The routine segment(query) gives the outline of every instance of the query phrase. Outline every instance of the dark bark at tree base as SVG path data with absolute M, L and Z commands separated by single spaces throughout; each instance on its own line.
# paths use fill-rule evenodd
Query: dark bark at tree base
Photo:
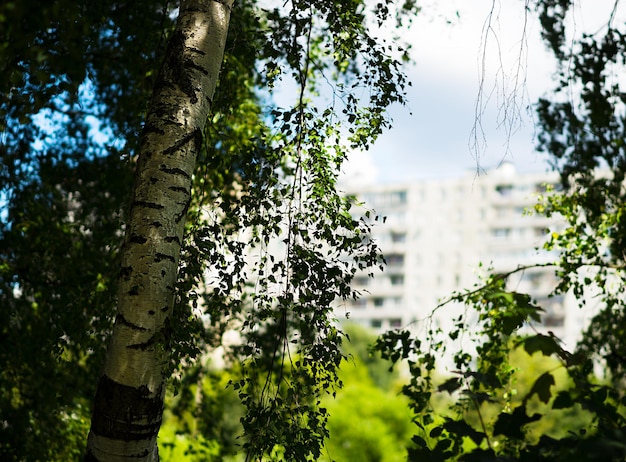
M 156 397 L 144 386 L 137 388 L 124 385 L 116 382 L 104 374 L 99 381 L 94 404 L 94 409 L 91 430 L 95 436 L 130 442 L 149 439 L 157 433 L 161 425 L 163 409 L 163 401 L 160 394 Z M 87 462 L 95 462 L 100 460 L 89 450 L 84 459 Z
M 150 393 L 147 387 L 135 388 L 120 384 L 103 375 L 100 380 L 94 406 L 95 410 L 92 430 L 101 436 L 128 441 L 142 439 L 156 431 L 160 427 L 163 408 L 162 398 L 149 398 Z M 140 421 L 153 422 L 150 424 L 144 424 L 130 423 L 126 417 L 132 416 L 134 422 Z

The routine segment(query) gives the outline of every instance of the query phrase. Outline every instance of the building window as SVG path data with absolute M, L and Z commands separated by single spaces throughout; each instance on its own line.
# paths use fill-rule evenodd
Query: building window
M 539 289 L 542 284 L 542 281 L 545 275 L 543 273 L 537 272 L 530 272 L 530 273 L 523 275 L 523 279 L 528 281 L 532 288 L 532 289 L 536 290 Z
M 505 207 L 497 207 L 496 210 L 496 216 L 500 218 L 506 217 L 508 215 L 509 211 L 509 209 Z
M 516 238 L 524 238 L 526 233 L 526 228 L 514 228 L 512 231 Z
M 398 191 L 394 193 L 393 194 L 392 199 L 393 197 L 392 201 L 395 205 L 395 203 L 403 204 L 406 203 L 407 199 L 407 192 L 403 190 L 404 191 Z
M 565 315 L 563 307 L 563 296 L 556 296 L 546 300 L 542 307 L 544 308 L 545 312 L 542 317 L 542 322 L 543 326 L 548 327 L 562 327 L 565 322 Z
M 383 307 L 384 303 L 384 299 L 379 297 L 373 299 L 373 303 L 375 307 Z
M 382 221 L 384 223 L 386 222 L 393 225 L 403 224 L 406 220 L 406 216 L 405 212 L 401 211 L 398 212 L 388 213 L 386 219 Z
M 385 257 L 386 263 L 387 261 L 388 266 L 392 267 L 396 267 L 403 266 L 404 264 L 404 255 L 402 254 L 390 254 Z
M 391 285 L 394 286 L 400 286 L 404 284 L 404 276 L 402 275 L 394 275 L 390 276 Z
M 371 327 L 377 329 L 382 327 L 382 321 L 377 319 L 374 319 L 370 321 L 370 323 Z
M 398 191 L 382 192 L 377 194 L 375 193 L 363 195 L 364 201 L 369 204 L 379 207 L 392 206 L 405 204 L 407 201 L 407 192 L 404 190 L 400 190 Z
M 402 320 L 399 318 L 393 318 L 389 320 L 389 324 L 390 328 L 400 328 L 402 325 Z
M 392 232 L 391 235 L 391 241 L 394 243 L 402 243 L 406 242 L 406 233 L 398 233 Z
M 563 306 L 564 300 L 563 296 L 544 296 L 536 299 L 535 303 L 543 309 L 543 313 L 541 315 L 541 320 L 539 324 L 545 327 L 564 327 L 566 314 Z M 537 324 L 533 322 L 532 324 Z
M 505 239 L 510 235 L 511 231 L 509 228 L 495 228 L 497 229 L 492 229 L 492 236 L 497 239 Z
M 504 184 L 506 185 L 499 185 L 495 188 L 497 193 L 502 197 L 507 197 L 511 196 L 513 190 L 513 186 L 509 184 Z
M 354 279 L 354 285 L 363 287 L 368 286 L 370 277 L 364 277 L 360 276 L 355 278 Z

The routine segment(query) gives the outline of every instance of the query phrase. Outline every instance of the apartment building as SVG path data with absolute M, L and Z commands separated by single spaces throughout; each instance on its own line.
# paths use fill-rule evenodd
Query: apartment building
M 353 302 L 347 302 L 338 307 L 339 312 L 349 312 L 350 320 L 380 331 L 408 326 L 419 326 L 419 321 L 427 318 L 436 306 L 455 291 L 470 288 L 480 281 L 479 275 L 491 267 L 498 272 L 508 272 L 520 266 L 555 260 L 542 247 L 549 230 L 563 225 L 556 220 L 526 212 L 536 204 L 538 195 L 545 191 L 547 184 L 558 184 L 557 173 L 518 173 L 512 164 L 506 163 L 497 168 L 477 176 L 474 171 L 458 178 L 418 181 L 410 184 L 374 185 L 347 191 L 366 205 L 361 209 L 355 208 L 357 214 L 370 207 L 380 218 L 373 229 L 373 236 L 383 252 L 387 263 L 386 268 L 371 278 L 364 274 L 357 275 L 354 282 L 356 288 L 362 292 L 362 298 Z M 556 283 L 553 268 L 545 267 L 521 272 L 508 279 L 511 289 L 531 294 L 545 310 L 542 325 L 533 327 L 545 331 L 552 331 L 571 348 L 579 336 L 589 314 L 579 310 L 575 301 L 569 297 L 548 297 Z M 463 307 L 451 305 L 436 311 L 435 322 L 443 328 L 450 327 L 455 313 Z

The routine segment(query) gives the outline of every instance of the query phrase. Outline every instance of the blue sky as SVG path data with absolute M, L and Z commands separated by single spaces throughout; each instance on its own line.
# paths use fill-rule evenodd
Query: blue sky
M 553 88 L 552 76 L 556 68 L 555 63 L 539 38 L 539 23 L 532 14 L 525 18 L 523 0 L 449 0 L 444 8 L 433 1 L 425 3 L 422 16 L 417 19 L 405 38 L 413 45 L 414 66 L 409 69 L 409 77 L 413 84 L 408 93 L 408 108 L 394 107 L 391 112 L 394 122 L 393 128 L 382 136 L 369 153 L 353 153 L 351 163 L 346 168 L 348 174 L 354 178 L 355 171 L 362 171 L 358 177 L 364 182 L 390 183 L 422 178 L 458 176 L 469 170 L 488 169 L 505 160 L 513 162 L 520 171 L 544 171 L 548 168 L 545 156 L 535 151 L 533 115 L 527 107 Z M 576 31 L 595 30 L 608 16 L 614 0 L 586 0 L 583 4 L 590 7 L 593 2 L 593 10 L 583 10 L 580 5 L 573 11 Z M 471 136 L 476 119 L 476 104 L 479 94 L 481 74 L 484 76 L 482 114 L 484 137 L 480 136 L 478 150 L 470 148 Z M 511 98 L 515 98 L 513 105 L 505 105 Z

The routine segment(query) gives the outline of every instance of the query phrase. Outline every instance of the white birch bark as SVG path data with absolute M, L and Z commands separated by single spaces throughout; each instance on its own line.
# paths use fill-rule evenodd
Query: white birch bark
M 191 180 L 222 61 L 233 0 L 182 0 L 176 28 L 170 40 L 163 66 L 158 76 L 142 136 L 122 259 L 119 284 L 118 311 L 103 373 L 98 385 L 88 443 L 86 461 L 159 461 L 156 439 L 161 423 L 166 378 L 164 374 L 170 353 L 164 348 L 172 305 L 185 219 L 191 195 Z

